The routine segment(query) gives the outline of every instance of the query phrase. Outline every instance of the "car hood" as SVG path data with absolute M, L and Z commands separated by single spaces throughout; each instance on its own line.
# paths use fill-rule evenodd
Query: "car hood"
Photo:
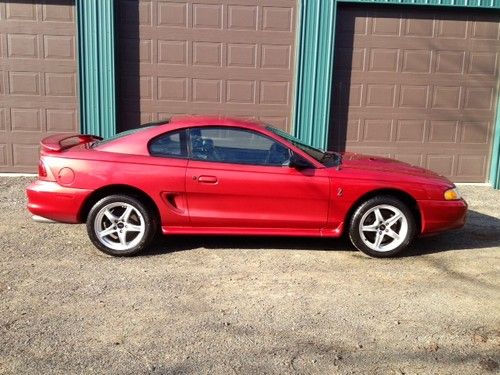
M 433 180 L 452 185 L 452 184 L 447 178 L 432 171 L 403 162 L 388 158 L 383 157 L 366 155 L 346 152 L 343 153 L 342 168 L 377 172 L 395 174 L 399 174 L 407 176 L 414 176 Z

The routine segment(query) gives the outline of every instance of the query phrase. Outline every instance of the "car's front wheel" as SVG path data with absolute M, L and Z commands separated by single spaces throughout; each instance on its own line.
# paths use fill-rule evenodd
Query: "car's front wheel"
M 410 243 L 415 235 L 416 229 L 414 216 L 408 206 L 400 200 L 390 196 L 377 196 L 366 201 L 359 206 L 354 213 L 350 221 L 349 234 L 351 241 L 356 248 L 368 255 L 375 257 L 388 257 L 396 255 L 406 248 Z
M 136 254 L 148 246 L 155 235 L 156 229 L 156 224 L 154 218 L 147 208 L 141 201 L 134 197 L 126 195 L 112 195 L 104 198 L 95 203 L 89 213 L 87 220 L 87 230 L 89 237 L 94 245 L 100 250 L 105 253 L 116 256 L 124 256 Z

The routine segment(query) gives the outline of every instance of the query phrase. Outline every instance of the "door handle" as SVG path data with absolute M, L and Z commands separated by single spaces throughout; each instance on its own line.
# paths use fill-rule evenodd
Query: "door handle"
M 203 175 L 198 177 L 198 181 L 199 183 L 216 184 L 218 181 L 216 177 L 214 176 L 209 176 Z

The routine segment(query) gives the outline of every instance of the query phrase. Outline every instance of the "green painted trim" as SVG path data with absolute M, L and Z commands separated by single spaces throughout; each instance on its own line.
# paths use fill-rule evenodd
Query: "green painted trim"
M 496 119 L 496 124 L 493 136 L 493 142 L 491 162 L 490 169 L 490 182 L 492 186 L 496 189 L 500 189 L 500 87 L 497 90 L 497 96 Z
M 302 1 L 299 0 L 297 4 L 296 19 L 296 26 L 295 35 L 298 35 L 295 39 L 294 48 L 294 59 L 293 72 L 298 72 L 298 62 L 300 54 L 300 47 L 301 47 L 299 35 L 301 34 L 302 16 Z M 297 111 L 296 112 L 298 85 L 298 77 L 294 76 L 294 82 L 293 91 L 291 99 L 291 112 L 289 128 L 288 127 L 290 133 L 295 134 L 295 119 L 294 115 Z
M 76 0 L 77 12 L 79 71 L 80 111 L 80 126 L 82 133 L 88 133 L 108 137 L 116 133 L 116 89 L 115 66 L 115 41 L 114 0 Z
M 314 146 L 326 149 L 330 109 L 331 88 L 332 80 L 335 20 L 336 2 L 329 0 L 303 0 L 300 10 L 301 16 L 299 51 L 297 62 L 296 95 L 294 123 L 294 132 L 297 137 Z

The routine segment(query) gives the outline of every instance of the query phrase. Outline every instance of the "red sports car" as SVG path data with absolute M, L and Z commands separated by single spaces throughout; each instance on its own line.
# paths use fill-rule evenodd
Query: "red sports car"
M 216 117 L 182 117 L 150 124 L 105 140 L 91 135 L 55 135 L 42 140 L 38 180 L 27 188 L 28 206 L 35 219 L 71 223 L 86 223 L 89 237 L 97 248 L 106 253 L 119 256 L 135 254 L 147 247 L 160 229 L 163 234 L 271 235 L 328 237 L 338 237 L 347 231 L 354 246 L 370 256 L 389 257 L 399 253 L 408 246 L 414 237 L 461 227 L 465 224 L 467 205 L 449 180 L 430 171 L 390 159 L 347 153 L 326 152 L 309 146 L 280 130 L 258 122 Z

